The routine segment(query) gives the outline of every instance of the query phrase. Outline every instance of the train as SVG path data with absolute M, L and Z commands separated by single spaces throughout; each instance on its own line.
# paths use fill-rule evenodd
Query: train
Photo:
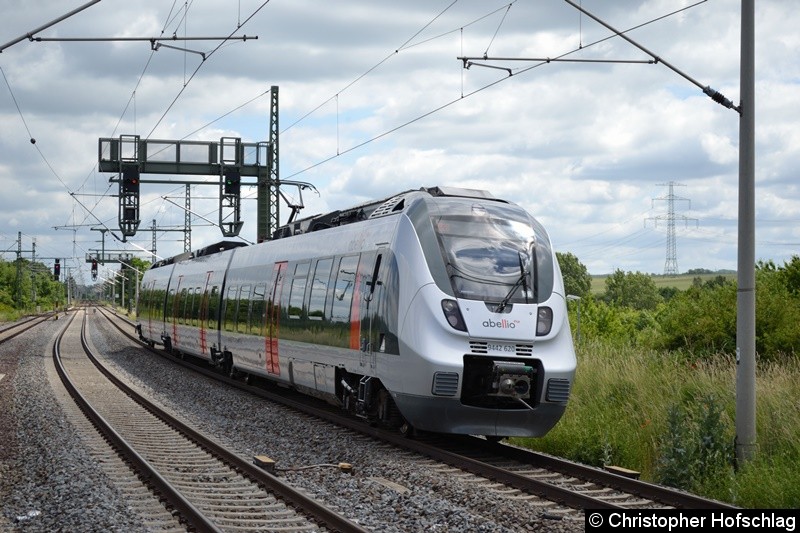
M 405 191 L 391 197 L 293 221 L 277 229 L 269 241 L 248 245 L 230 240 L 154 263 L 142 276 L 135 325 L 141 340 L 151 346 L 162 345 L 168 352 L 200 358 L 232 377 L 258 378 L 325 400 L 373 423 L 397 428 L 404 433 L 416 431 L 478 435 L 496 439 L 513 436 L 536 437 L 545 435 L 564 414 L 577 367 L 561 272 L 545 227 L 520 206 L 481 190 L 439 186 Z

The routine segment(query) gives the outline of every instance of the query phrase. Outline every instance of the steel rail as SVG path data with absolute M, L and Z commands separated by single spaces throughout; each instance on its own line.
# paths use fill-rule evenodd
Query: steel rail
M 48 314 L 43 317 L 41 316 L 36 316 L 28 318 L 21 322 L 12 325 L 1 330 L 0 331 L 0 345 L 31 329 L 46 321 L 52 314 Z M 19 328 L 19 330 L 8 335 L 4 336 L 5 333 L 14 330 L 15 328 Z M 32 324 L 31 322 L 36 322 Z M 38 322 L 34 321 L 38 320 Z
M 118 387 L 145 409 L 175 429 L 185 437 L 206 450 L 214 456 L 273 494 L 285 502 L 329 529 L 345 533 L 368 533 L 365 529 L 315 500 L 305 495 L 256 465 L 247 461 L 161 409 L 135 392 L 90 355 L 90 357 L 101 372 Z M 138 343 L 138 339 L 123 330 L 103 313 L 104 317 L 120 331 Z M 82 334 L 82 342 L 88 354 L 88 347 Z
M 737 509 L 738 507 L 725 503 L 684 492 L 668 487 L 657 485 L 644 481 L 627 477 L 594 467 L 577 463 L 560 458 L 500 443 L 491 443 L 475 437 L 471 437 L 477 446 L 483 446 L 486 450 L 508 458 L 589 481 L 658 502 L 682 509 Z
M 70 378 L 61 360 L 60 345 L 65 334 L 75 318 L 74 313 L 64 328 L 58 335 L 53 345 L 52 353 L 57 372 L 70 395 L 85 415 L 122 458 L 128 464 L 134 469 L 145 484 L 167 501 L 167 505 L 175 509 L 189 526 L 199 531 L 208 531 L 213 532 L 220 531 L 214 523 L 209 521 L 206 517 L 164 478 L 138 453 L 127 442 L 90 404 L 80 392 Z M 82 342 L 87 316 L 85 312 L 82 329 Z

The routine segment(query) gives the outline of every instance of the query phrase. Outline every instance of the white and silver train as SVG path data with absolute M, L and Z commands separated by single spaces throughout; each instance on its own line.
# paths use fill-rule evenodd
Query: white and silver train
M 493 436 L 543 436 L 557 423 L 566 408 L 576 364 L 560 270 L 545 228 L 520 207 L 483 191 L 437 187 L 405 192 L 388 199 L 294 222 L 279 229 L 270 241 L 250 246 L 226 242 L 154 264 L 142 278 L 137 329 L 143 342 L 162 345 L 169 351 L 203 358 L 233 376 L 257 376 L 330 401 L 372 422 L 436 432 Z

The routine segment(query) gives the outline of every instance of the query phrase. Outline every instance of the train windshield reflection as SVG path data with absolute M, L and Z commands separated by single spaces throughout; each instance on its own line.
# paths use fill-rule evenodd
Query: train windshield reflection
M 501 302 L 507 298 L 507 303 L 517 303 L 536 302 L 538 298 L 536 283 L 538 267 L 536 253 L 538 247 L 535 231 L 528 221 L 500 218 L 484 212 L 474 210 L 468 214 L 455 214 L 436 216 L 433 220 L 441 249 L 446 262 L 447 272 L 457 297 L 490 302 Z

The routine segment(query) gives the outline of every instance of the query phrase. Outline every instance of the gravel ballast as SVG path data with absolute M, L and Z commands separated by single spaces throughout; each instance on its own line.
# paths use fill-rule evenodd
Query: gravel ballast
M 583 519 L 549 519 L 548 508 L 504 496 L 471 477 L 405 451 L 399 450 L 203 378 L 127 342 L 99 313 L 90 320 L 91 341 L 132 383 L 185 420 L 248 459 L 263 454 L 276 461 L 275 473 L 369 530 L 390 532 L 445 531 L 584 531 Z M 64 417 L 46 375 L 44 354 L 61 321 L 52 321 L 36 337 L 41 340 L 12 341 L 1 347 L 0 372 L 8 374 L 0 383 L 2 412 L 7 409 L 9 384 L 13 382 L 11 419 L 17 435 L 0 434 L 4 448 L 0 455 L 0 496 L 4 502 L 0 530 L 139 531 L 147 530 L 82 446 L 81 441 Z M 9 373 L 4 369 L 14 354 L 19 350 L 18 367 Z M 344 473 L 335 466 L 341 463 L 353 464 L 353 473 Z M 4 443 L 15 439 L 14 451 L 8 454 Z
M 95 459 L 88 454 L 84 444 L 60 407 L 48 376 L 52 366 L 51 341 L 67 321 L 63 320 L 49 320 L 32 331 L 17 337 L 0 346 L 0 374 L 6 374 L 0 383 L 0 424 L 3 428 L 0 438 L 0 500 L 2 504 L 1 531 L 144 531 L 144 526 L 138 516 L 131 513 L 125 501 Z

